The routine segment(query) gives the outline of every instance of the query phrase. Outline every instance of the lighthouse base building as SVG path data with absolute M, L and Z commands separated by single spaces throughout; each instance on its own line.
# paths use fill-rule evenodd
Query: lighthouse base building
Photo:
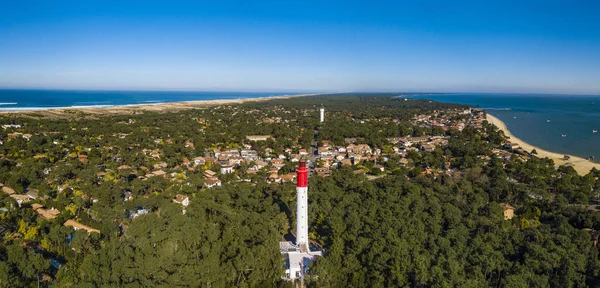
M 303 279 L 308 272 L 308 268 L 311 262 L 315 261 L 317 257 L 322 256 L 322 251 L 301 251 L 291 242 L 280 242 L 280 250 L 284 258 L 284 262 L 285 274 L 283 278 L 287 280 Z
M 287 280 L 303 279 L 308 272 L 309 264 L 315 260 L 317 256 L 322 256 L 322 252 L 318 247 L 311 245 L 308 239 L 308 172 L 305 161 L 301 161 L 297 170 L 297 185 L 296 189 L 297 195 L 296 240 L 294 244 L 292 241 L 280 242 L 280 251 L 284 259 L 285 276 L 283 278 Z

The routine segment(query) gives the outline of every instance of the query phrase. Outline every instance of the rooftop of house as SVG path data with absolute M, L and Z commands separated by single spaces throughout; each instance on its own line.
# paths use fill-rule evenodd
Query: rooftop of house
M 60 213 L 61 212 L 57 209 L 51 208 L 52 209 L 38 208 L 37 209 L 33 209 L 43 218 L 49 220 L 56 218 Z
M 68 220 L 64 223 L 64 226 L 68 226 L 73 227 L 76 229 L 83 229 L 87 231 L 89 233 L 100 233 L 100 231 L 89 226 L 79 223 L 72 219 Z
M 217 173 L 211 170 L 206 170 L 205 172 L 204 170 L 204 175 L 206 175 L 211 176 L 211 177 L 216 175 Z
M 3 186 L 2 189 L 3 192 L 7 194 L 11 195 L 17 192 L 13 189 L 7 186 Z
M 190 198 L 188 196 L 181 194 L 177 194 L 175 199 L 174 201 L 178 202 L 176 203 L 180 203 L 183 202 L 186 198 Z
M 213 185 L 221 182 L 222 181 L 216 178 L 210 178 L 205 180 L 205 183 L 209 185 Z

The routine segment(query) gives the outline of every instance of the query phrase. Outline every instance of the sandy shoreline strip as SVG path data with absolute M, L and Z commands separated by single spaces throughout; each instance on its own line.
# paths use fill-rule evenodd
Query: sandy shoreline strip
M 0 113 L 15 113 L 34 112 L 54 110 L 64 111 L 65 110 L 81 110 L 85 111 L 90 110 L 102 110 L 100 111 L 121 109 L 126 110 L 133 109 L 154 110 L 158 111 L 173 108 L 191 108 L 216 105 L 227 105 L 244 103 L 249 102 L 259 102 L 280 99 L 288 99 L 297 97 L 314 96 L 322 94 L 298 94 L 296 95 L 288 95 L 270 96 L 246 98 L 224 99 L 199 100 L 167 102 L 161 103 L 141 103 L 137 104 L 115 105 L 82 106 L 62 107 L 51 107 L 29 108 L 25 107 L 19 108 L 14 108 L 14 110 L 0 110 Z
M 515 142 L 519 144 L 521 148 L 529 152 L 531 152 L 534 148 L 537 152 L 537 156 L 543 158 L 547 157 L 553 160 L 556 167 L 563 165 L 572 166 L 580 175 L 584 175 L 588 173 L 591 169 L 595 167 L 600 170 L 600 163 L 595 163 L 580 157 L 571 155 L 569 160 L 564 160 L 565 154 L 551 152 L 529 144 L 518 138 L 513 135 L 508 129 L 504 122 L 494 116 L 487 113 L 487 121 L 496 126 L 503 131 L 505 135 L 509 137 L 511 142 Z
M 111 106 L 71 107 L 52 107 L 36 109 L 29 109 L 25 108 L 21 110 L 16 109 L 14 110 L 8 110 L 0 111 L 0 114 L 27 114 L 31 113 L 40 114 L 46 116 L 59 116 L 68 114 L 68 112 L 75 111 L 93 115 L 130 114 L 142 111 L 152 111 L 156 112 L 202 108 L 209 106 L 227 105 L 231 105 L 252 102 L 260 102 L 281 99 L 288 99 L 297 97 L 314 96 L 322 94 L 300 94 L 296 95 L 290 95 L 270 96 L 251 98 L 223 99 L 172 102 L 149 104 L 135 104 Z

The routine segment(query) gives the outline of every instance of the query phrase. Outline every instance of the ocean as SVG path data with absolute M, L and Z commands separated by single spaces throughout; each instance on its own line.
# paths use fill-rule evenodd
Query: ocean
M 594 156 L 596 162 L 600 162 L 600 95 L 542 95 L 520 94 L 419 94 L 405 97 L 420 99 L 427 99 L 442 102 L 464 104 L 485 109 L 490 114 L 503 121 L 512 134 L 528 143 L 548 151 L 585 157 Z
M 106 107 L 129 105 L 150 104 L 160 104 L 164 103 L 201 100 L 234 99 L 267 97 L 272 96 L 305 94 L 294 92 L 186 92 L 164 91 L 85 91 L 63 90 L 6 90 L 0 90 L 0 111 L 13 111 L 56 108 Z

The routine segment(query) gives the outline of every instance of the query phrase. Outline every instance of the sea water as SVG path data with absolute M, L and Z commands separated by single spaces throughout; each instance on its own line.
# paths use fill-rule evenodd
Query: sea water
M 528 143 L 548 151 L 585 157 L 595 156 L 595 162 L 599 162 L 600 154 L 600 133 L 593 133 L 600 130 L 600 95 L 542 95 L 520 94 L 420 94 L 407 96 L 408 98 L 427 99 L 442 102 L 465 104 L 485 109 L 490 114 L 502 120 L 513 135 Z
M 159 104 L 173 102 L 204 100 L 233 99 L 256 98 L 283 95 L 294 95 L 302 93 L 288 92 L 186 92 L 164 91 L 89 91 L 59 90 L 0 90 L 0 111 L 14 111 L 38 109 L 59 108 L 96 107 L 106 107 L 143 104 Z

